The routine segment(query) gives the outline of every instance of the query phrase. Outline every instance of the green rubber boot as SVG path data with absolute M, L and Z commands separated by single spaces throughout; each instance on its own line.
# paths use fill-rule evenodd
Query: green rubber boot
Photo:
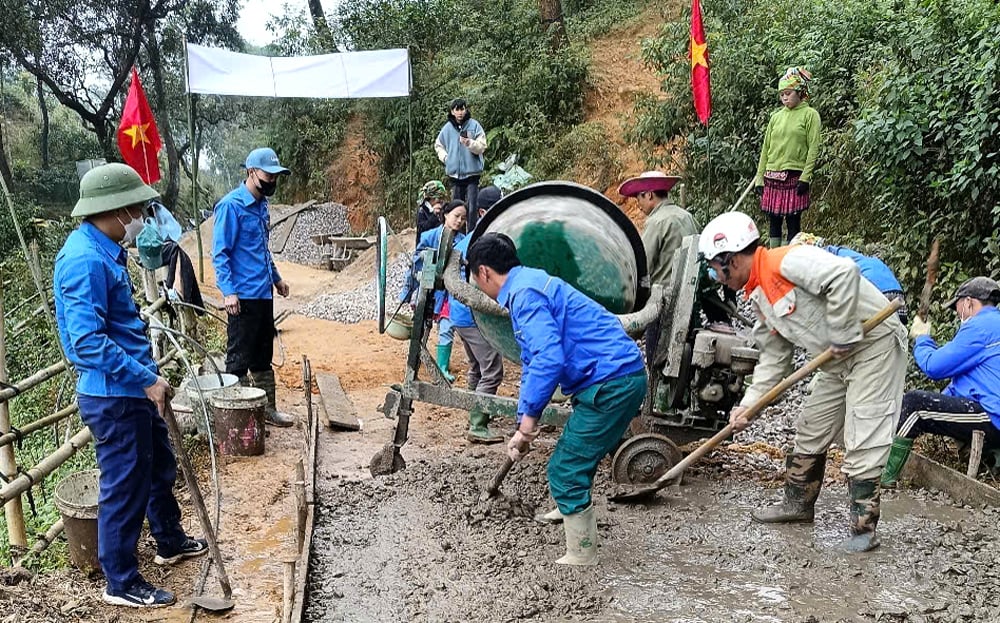
M 475 408 L 469 411 L 469 422 L 470 426 L 467 435 L 467 440 L 473 443 L 492 444 L 499 443 L 505 440 L 503 435 L 489 428 L 490 416 L 481 409 Z
M 880 543 L 876 533 L 876 529 L 880 516 L 880 488 L 878 479 L 849 479 L 848 484 L 850 500 L 850 528 L 851 536 L 840 545 L 841 549 L 849 553 L 861 553 L 869 551 L 878 547 Z
M 449 344 L 445 345 L 437 345 L 437 364 L 444 378 L 450 383 L 455 381 L 455 377 L 449 372 L 449 367 L 453 344 Z
M 792 453 L 786 456 L 786 480 L 784 490 L 784 498 L 781 503 L 751 512 L 752 520 L 761 523 L 808 523 L 814 520 L 814 507 L 821 488 L 825 471 L 826 454 L 809 455 Z
M 881 477 L 881 486 L 887 488 L 894 488 L 910 454 L 914 443 L 914 439 L 898 436 L 894 438 L 888 458 Z

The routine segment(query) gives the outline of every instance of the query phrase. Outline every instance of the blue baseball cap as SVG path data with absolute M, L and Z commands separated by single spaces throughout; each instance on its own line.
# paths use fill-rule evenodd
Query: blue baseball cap
M 278 157 L 273 149 L 265 147 L 255 149 L 248 154 L 244 167 L 247 169 L 259 169 L 268 173 L 286 175 L 290 174 L 290 170 L 281 166 Z

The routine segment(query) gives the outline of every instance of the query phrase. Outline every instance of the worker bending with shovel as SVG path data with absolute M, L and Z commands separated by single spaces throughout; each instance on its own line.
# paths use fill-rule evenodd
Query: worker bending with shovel
M 647 382 L 642 354 L 613 314 L 562 280 L 538 269 L 521 266 L 513 240 L 503 234 L 487 233 L 473 243 L 468 252 L 468 269 L 478 288 L 509 311 L 515 336 L 521 350 L 522 371 L 516 431 L 507 445 L 510 458 L 516 462 L 526 454 L 537 435 L 538 420 L 558 385 L 572 400 L 573 411 L 562 432 L 548 465 L 549 488 L 559 510 L 549 515 L 562 516 L 566 538 L 566 554 L 555 562 L 570 565 L 594 565 L 597 561 L 597 521 L 590 494 L 598 463 L 616 446 L 645 398 Z
M 850 536 L 840 547 L 849 552 L 865 552 L 879 546 L 876 529 L 880 513 L 880 476 L 887 459 L 900 406 L 907 361 L 907 333 L 895 314 L 864 335 L 861 322 L 874 316 L 889 303 L 883 294 L 860 274 L 855 262 L 806 245 L 764 249 L 754 220 L 740 212 L 727 212 L 713 219 L 702 232 L 698 248 L 710 265 L 710 274 L 726 286 L 741 291 L 752 304 L 758 318 L 752 333 L 761 354 L 751 383 L 740 404 L 732 409 L 730 422 L 738 432 L 748 426 L 747 408 L 759 399 L 791 369 L 795 345 L 804 348 L 813 358 L 830 347 L 836 358 L 818 370 L 814 390 L 808 397 L 797 423 L 793 452 L 786 457 L 784 498 L 780 504 L 751 512 L 753 520 L 763 523 L 813 522 L 814 506 L 823 483 L 828 447 L 843 434 L 845 451 L 841 470 L 847 475 L 850 500 Z

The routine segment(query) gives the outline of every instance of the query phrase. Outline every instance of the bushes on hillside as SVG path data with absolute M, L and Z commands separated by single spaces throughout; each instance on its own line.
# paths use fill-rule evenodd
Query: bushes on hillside
M 697 204 L 715 198 L 717 206 L 730 203 L 754 173 L 768 113 L 777 107 L 776 80 L 786 66 L 804 65 L 814 73 L 812 104 L 824 118 L 824 137 L 814 189 L 814 204 L 805 223 L 835 237 L 856 237 L 868 242 L 893 241 L 881 247 L 909 289 L 918 289 L 923 273 L 923 261 L 933 235 L 941 236 L 946 267 L 951 278 L 1000 270 L 997 230 L 1000 218 L 1000 6 L 988 0 L 845 0 L 835 3 L 819 0 L 777 0 L 767 3 L 733 0 L 705 7 L 712 68 L 713 114 L 711 121 L 712 188 L 705 187 L 709 175 L 704 129 L 697 125 L 690 102 L 689 63 L 686 58 L 688 19 L 665 25 L 662 36 L 645 44 L 645 59 L 664 73 L 669 102 L 648 102 L 633 138 L 653 148 L 682 135 L 687 172 Z

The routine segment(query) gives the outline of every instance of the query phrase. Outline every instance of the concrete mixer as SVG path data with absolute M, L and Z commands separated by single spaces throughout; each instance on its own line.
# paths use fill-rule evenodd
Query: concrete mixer
M 514 239 L 522 263 L 562 278 L 616 314 L 629 334 L 637 337 L 655 318 L 660 320 L 661 336 L 650 366 L 650 387 L 645 405 L 612 458 L 612 476 L 618 483 L 636 485 L 651 483 L 682 458 L 676 443 L 714 434 L 728 422 L 728 412 L 743 396 L 744 382 L 757 360 L 757 351 L 745 344 L 744 337 L 702 329 L 699 294 L 708 282 L 697 253 L 697 236 L 688 237 L 675 255 L 672 281 L 664 287 L 650 287 L 642 242 L 636 228 L 614 203 L 592 189 L 569 182 L 545 182 L 528 186 L 500 200 L 477 224 L 471 241 L 488 232 L 501 232 Z M 447 229 L 437 250 L 424 250 L 403 382 L 389 390 L 380 411 L 397 422 L 393 439 L 372 458 L 370 469 L 373 475 L 391 474 L 406 466 L 400 450 L 406 442 L 414 401 L 467 410 L 475 407 L 495 416 L 516 417 L 517 398 L 480 394 L 451 386 L 442 376 L 425 345 L 430 332 L 434 289 L 443 288 L 470 307 L 482 335 L 511 362 L 521 363 L 508 312 L 460 277 L 460 258 L 451 252 L 451 236 Z M 383 332 L 391 320 L 385 314 L 385 273 L 387 261 L 387 225 L 380 219 L 378 236 L 379 330 Z M 550 404 L 541 415 L 541 424 L 562 425 L 572 412 L 566 405 Z

